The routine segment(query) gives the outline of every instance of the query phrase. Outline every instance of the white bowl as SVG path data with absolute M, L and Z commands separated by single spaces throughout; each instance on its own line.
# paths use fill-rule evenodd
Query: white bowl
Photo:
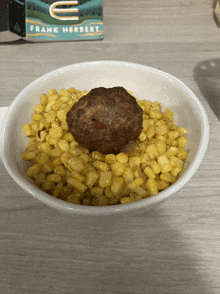
M 16 183 L 31 195 L 46 204 L 62 212 L 73 215 L 82 216 L 112 216 L 143 212 L 154 204 L 158 203 L 174 194 L 184 186 L 192 177 L 200 165 L 202 161 L 207 148 L 209 137 L 209 127 L 207 115 L 202 105 L 198 99 L 186 85 L 176 78 L 162 71 L 142 65 L 127 62 L 109 61 L 98 61 L 96 62 L 88 62 L 70 65 L 51 72 L 37 79 L 28 86 L 15 98 L 7 112 L 2 133 L 1 146 L 2 159 L 7 170 Z M 85 206 L 69 203 L 55 198 L 42 191 L 26 176 L 25 171 L 27 163 L 21 159 L 21 154 L 27 146 L 28 140 L 23 133 L 22 128 L 23 124 L 31 121 L 31 117 L 35 105 L 39 103 L 40 95 L 52 88 L 59 90 L 63 88 L 75 87 L 81 90 L 88 90 L 101 86 L 106 87 L 121 86 L 132 91 L 136 98 L 162 102 L 163 110 L 169 107 L 174 113 L 174 120 L 176 125 L 185 127 L 188 131 L 187 136 L 188 142 L 186 148 L 190 151 L 184 169 L 178 180 L 167 189 L 154 196 L 128 204 L 103 207 L 95 207 Z

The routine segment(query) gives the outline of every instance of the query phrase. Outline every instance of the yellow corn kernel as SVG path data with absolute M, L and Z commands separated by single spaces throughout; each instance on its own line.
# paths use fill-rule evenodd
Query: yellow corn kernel
M 60 120 L 61 121 L 66 121 L 66 116 L 67 112 L 63 109 L 61 109 L 57 111 L 57 116 Z
M 145 132 L 142 131 L 138 138 L 140 138 L 138 139 L 142 142 L 146 141 L 147 136 Z
M 54 174 L 58 174 L 60 176 L 65 176 L 66 174 L 66 170 L 64 166 L 62 165 L 58 165 L 54 167 Z
M 69 97 L 67 96 L 61 96 L 60 99 L 61 102 L 64 103 L 68 102 L 69 101 Z
M 63 88 L 63 89 L 60 90 L 60 95 L 67 96 L 69 96 L 70 98 L 71 94 L 68 90 L 67 90 Z
M 167 121 L 172 120 L 173 116 L 173 112 L 171 110 L 167 109 L 162 113 L 162 118 Z
M 129 183 L 133 181 L 133 177 L 134 178 L 132 169 L 129 167 L 125 167 L 123 175 L 122 175 L 126 183 Z
M 49 111 L 48 112 L 44 114 L 44 118 L 47 120 L 45 121 L 51 123 L 54 122 L 56 120 L 56 116 L 57 116 L 55 111 L 51 111 L 53 110 Z
M 151 167 L 147 166 L 144 170 L 144 172 L 148 178 L 155 179 L 155 174 Z
M 45 108 L 43 105 L 39 104 L 35 105 L 34 109 L 35 113 L 39 113 L 39 114 L 43 112 Z
M 166 125 L 161 124 L 161 125 L 155 127 L 155 131 L 156 135 L 164 135 L 168 133 L 169 129 Z
M 159 174 L 161 171 L 160 167 L 156 160 L 152 160 L 150 163 L 150 165 L 152 169 L 155 174 Z
M 182 127 L 178 127 L 177 130 L 180 134 L 182 136 L 186 134 L 187 132 L 186 128 Z
M 48 134 L 46 138 L 46 142 L 47 142 L 51 145 L 52 145 L 56 146 L 58 141 L 57 138 L 53 138 L 49 135 Z
M 183 160 L 182 160 L 175 156 L 171 156 L 169 159 L 171 164 L 172 164 L 173 167 L 177 166 L 181 168 L 182 169 L 184 163 Z
M 83 153 L 78 157 L 84 162 L 82 163 L 87 163 L 89 161 L 89 157 L 88 154 L 84 153 Z
M 148 154 L 147 153 L 143 153 L 140 157 L 141 164 L 144 166 L 146 166 L 150 164 L 150 158 Z
M 110 187 L 112 182 L 112 173 L 111 171 L 103 172 L 101 170 L 99 178 L 99 186 L 103 188 Z
M 34 113 L 31 117 L 32 119 L 36 121 L 40 121 L 43 117 L 43 115 L 39 113 Z
M 163 114 L 158 111 L 150 110 L 149 113 L 150 118 L 155 119 L 161 119 L 162 115 Z
M 39 142 L 44 142 L 45 141 L 48 134 L 47 131 L 43 130 L 42 131 L 38 131 L 37 135 L 36 136 L 36 141 Z
M 124 197 L 120 199 L 120 203 L 122 204 L 126 204 L 131 203 L 134 201 L 131 197 Z
M 80 206 L 81 202 L 81 201 L 77 196 L 73 195 L 69 195 L 68 197 L 67 195 L 66 201 L 70 203 L 79 204 Z
M 98 195 L 94 197 L 93 202 L 92 202 L 94 206 L 104 206 L 108 205 L 109 201 L 107 197 L 104 195 Z M 94 188 L 96 187 L 92 188 L 92 189 L 96 189 Z
M 184 137 L 180 137 L 177 139 L 177 143 L 179 147 L 185 147 L 187 143 L 187 139 Z
M 91 190 L 90 191 L 91 195 L 98 196 L 102 195 L 103 193 L 103 188 L 99 187 L 93 187 L 89 189 Z
M 50 160 L 48 161 L 42 165 L 41 169 L 42 167 L 42 169 L 45 173 L 49 173 L 53 171 L 54 167 L 53 162 L 51 162 Z
M 42 165 L 48 161 L 49 159 L 49 155 L 46 153 L 41 153 L 37 156 L 36 160 L 38 164 L 39 163 L 41 165 Z
M 83 182 L 85 179 L 85 177 L 78 172 L 76 171 L 72 171 L 71 173 L 71 177 L 72 177 L 78 180 L 78 181 Z
M 180 147 L 178 153 L 177 151 L 177 156 L 179 159 L 183 159 L 182 160 L 187 158 L 188 154 L 186 150 L 184 148 Z
M 47 142 L 41 142 L 43 143 L 38 143 L 37 147 L 39 151 L 45 153 L 49 154 L 51 151 L 51 145 Z
M 108 171 L 109 169 L 109 167 L 107 163 L 100 161 L 94 161 L 93 164 L 94 167 L 102 171 Z
M 56 89 L 52 89 L 54 88 L 50 89 L 48 95 L 49 93 L 49 96 L 56 94 L 57 94 L 57 93 Z
M 27 173 L 27 174 L 29 177 L 33 177 L 33 175 L 40 172 L 41 170 L 41 166 L 37 163 L 28 168 Z
M 174 140 L 178 138 L 179 136 L 179 132 L 177 131 L 169 131 L 167 134 L 169 138 L 169 139 Z
M 120 192 L 124 187 L 124 179 L 121 177 L 114 176 L 112 182 L 111 187 L 111 191 L 114 196 L 118 196 Z
M 76 145 L 72 147 L 71 146 L 70 153 L 73 155 L 78 156 L 82 154 L 83 154 L 83 149 L 80 147 Z
M 82 172 L 83 168 L 84 170 L 84 165 L 82 161 L 77 157 L 76 156 L 72 156 L 69 160 L 68 158 L 68 166 L 72 167 L 70 168 L 78 172 Z M 62 160 L 62 155 L 61 158 Z
M 147 191 L 148 191 L 150 196 L 156 195 L 158 192 L 158 190 L 157 183 L 155 179 L 147 179 L 146 184 Z
M 49 155 L 53 158 L 56 158 L 61 156 L 62 155 L 62 151 L 60 149 L 56 148 L 51 150 Z
M 119 162 L 116 162 L 112 164 L 111 167 L 111 168 L 114 173 L 114 175 L 119 176 L 121 176 L 123 174 L 124 170 L 124 166 L 123 164 Z
M 157 141 L 160 141 L 165 142 L 166 140 L 165 136 L 161 135 L 158 135 L 155 137 Z
M 106 187 L 104 190 L 104 194 L 105 194 L 107 198 L 113 198 L 113 193 L 112 195 L 111 188 L 110 187 Z
M 46 181 L 53 182 L 61 182 L 61 176 L 57 174 L 51 174 L 47 176 Z
M 35 158 L 36 158 L 36 152 L 31 151 L 27 152 L 29 151 L 24 151 L 21 156 L 22 156 L 22 159 L 25 160 L 31 160 Z
M 142 187 L 139 186 L 134 189 L 132 190 L 140 196 L 144 198 L 147 197 L 148 197 L 148 192 Z
M 121 163 L 124 164 L 128 162 L 128 158 L 127 154 L 126 154 L 122 152 L 120 152 L 120 153 L 116 155 L 116 160 Z
M 58 166 L 62 164 L 61 157 L 58 157 L 53 160 L 53 164 L 54 166 Z
M 170 184 L 168 182 L 161 180 L 157 180 L 156 183 L 157 181 L 157 186 L 159 191 L 164 190 L 168 188 Z
M 139 168 L 140 164 L 141 164 L 140 157 L 134 156 L 133 156 L 129 158 L 129 165 L 132 170 Z
M 161 173 L 166 173 L 170 172 L 173 168 L 172 165 L 166 155 L 160 155 L 157 160 L 161 170 Z
M 150 158 L 152 161 L 152 159 L 156 159 L 158 157 L 158 153 L 157 148 L 154 144 L 151 144 L 146 147 L 146 152 Z
M 160 174 L 160 179 L 169 183 L 174 183 L 175 181 L 175 177 L 170 174 L 172 173 L 163 173 L 165 174 Z
M 63 183 L 62 182 L 58 182 L 53 191 L 53 194 L 52 194 L 54 197 L 58 197 L 61 192 L 63 187 Z
M 96 172 L 98 171 L 94 168 L 96 167 L 94 167 L 88 163 L 83 164 L 85 165 L 85 167 L 83 171 L 80 173 L 86 176 L 89 172 Z
M 149 121 L 147 119 L 143 119 L 142 126 L 144 132 L 146 132 L 148 129 L 149 125 Z
M 23 127 L 23 131 L 26 136 L 31 136 L 31 129 L 32 129 L 30 125 L 28 124 L 24 124 Z
M 43 172 L 39 172 L 41 173 L 38 173 L 34 175 L 37 186 L 38 185 L 42 184 L 45 180 L 46 178 L 46 174 Z
M 65 140 L 61 140 L 57 142 L 57 146 L 59 147 L 62 152 L 68 152 L 70 148 L 68 142 Z
M 151 138 L 155 135 L 155 127 L 154 126 L 150 126 L 146 132 L 146 136 L 149 140 Z
M 63 130 L 68 131 L 68 125 L 66 121 L 61 121 L 61 127 Z
M 116 156 L 113 154 L 107 154 L 105 157 L 105 162 L 111 165 L 112 164 L 116 161 Z
M 42 94 L 40 98 L 40 102 L 42 106 L 46 106 L 48 102 L 48 96 L 46 94 Z
M 161 155 L 166 153 L 166 151 L 167 147 L 165 142 L 163 141 L 156 141 L 155 143 L 157 151 L 158 151 L 158 155 Z
M 140 186 L 144 183 L 144 179 L 142 178 L 135 178 L 134 180 L 127 185 L 128 189 L 131 189 L 132 190 Z
M 34 132 L 38 132 L 39 128 L 39 123 L 35 121 L 33 121 L 33 123 L 32 121 L 30 125 L 31 127 Z
M 182 168 L 178 166 L 175 166 L 171 172 L 171 175 L 175 177 L 182 171 Z
M 41 186 L 42 190 L 45 191 L 53 190 L 55 187 L 55 182 L 51 182 L 45 181 Z
M 76 179 L 71 177 L 67 180 L 67 183 L 71 185 L 81 192 L 82 192 L 82 193 L 86 191 L 87 188 L 88 187 Z
M 53 128 L 49 129 L 49 134 L 51 138 L 58 139 L 62 137 L 63 135 L 63 131 L 61 127 L 56 127 L 58 128 Z
M 90 188 L 95 184 L 99 177 L 99 174 L 96 172 L 90 171 L 86 176 L 85 184 Z
M 166 154 L 167 158 L 169 158 L 174 155 L 178 155 L 177 154 L 179 150 L 177 147 L 173 146 L 171 147 L 167 150 L 165 154 Z
M 105 161 L 105 155 L 97 151 L 93 151 L 91 154 L 93 159 L 96 160 L 101 161 Z
M 75 139 L 74 138 L 72 134 L 68 132 L 69 133 L 66 133 L 63 137 L 63 139 L 67 141 L 67 142 L 71 142 Z

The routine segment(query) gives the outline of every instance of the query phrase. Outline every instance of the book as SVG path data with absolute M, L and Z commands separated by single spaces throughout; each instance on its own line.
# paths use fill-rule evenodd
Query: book
M 0 7 L 1 15 L 0 32 L 8 30 L 19 37 L 29 40 L 35 41 L 40 40 L 49 41 L 94 40 L 103 39 L 103 5 L 102 0 L 88 0 L 68 1 L 60 0 L 62 1 L 46 0 L 10 0 L 8 4 L 3 7 Z

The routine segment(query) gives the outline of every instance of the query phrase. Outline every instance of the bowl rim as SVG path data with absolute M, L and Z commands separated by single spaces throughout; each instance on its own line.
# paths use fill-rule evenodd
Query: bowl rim
M 171 196 L 182 188 L 192 177 L 198 169 L 205 155 L 209 140 L 209 121 L 205 110 L 199 99 L 197 97 L 182 81 L 168 73 L 158 69 L 141 64 L 123 61 L 104 60 L 102 61 L 91 61 L 71 64 L 46 73 L 32 82 L 21 91 L 12 102 L 4 118 L 1 134 L 1 142 L 0 149 L 3 162 L 9 174 L 18 185 L 31 195 L 40 201 L 58 210 L 65 212 L 70 212 L 75 215 L 94 216 L 100 216 L 120 214 L 124 214 L 130 211 L 137 211 L 144 208 L 146 209 L 152 205 L 160 202 Z M 89 67 L 110 66 L 112 65 L 117 66 L 122 66 L 134 68 L 154 73 L 163 76 L 176 84 L 192 98 L 196 104 L 201 114 L 201 136 L 197 151 L 194 159 L 188 168 L 185 172 L 183 177 L 179 179 L 167 189 L 155 195 L 136 202 L 128 203 L 128 204 L 97 207 L 73 204 L 56 198 L 40 190 L 27 181 L 24 181 L 23 179 L 10 164 L 9 154 L 7 152 L 7 125 L 10 119 L 10 116 L 14 109 L 14 107 L 21 100 L 23 95 L 40 82 L 60 74 L 81 69 L 85 69 Z

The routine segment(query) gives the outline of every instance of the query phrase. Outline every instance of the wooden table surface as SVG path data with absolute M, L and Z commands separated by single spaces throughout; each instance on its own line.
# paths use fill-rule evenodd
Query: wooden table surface
M 170 294 L 220 294 L 220 93 L 220 30 L 213 17 L 213 4 L 211 0 L 135 0 L 104 0 L 104 41 L 52 43 L 31 43 L 24 41 L 9 42 L 0 44 L 0 107 L 9 106 L 18 93 L 31 82 L 45 73 L 63 66 L 80 62 L 100 60 L 110 60 L 127 61 L 142 64 L 161 69 L 175 76 L 184 82 L 197 96 L 206 110 L 210 125 L 210 140 L 207 153 L 199 169 L 194 176 L 180 192 L 144 214 L 112 222 L 104 221 L 88 222 L 61 214 L 43 204 L 26 193 L 13 181 L 0 160 L 0 294 L 50 293 L 55 294 L 83 293 Z

